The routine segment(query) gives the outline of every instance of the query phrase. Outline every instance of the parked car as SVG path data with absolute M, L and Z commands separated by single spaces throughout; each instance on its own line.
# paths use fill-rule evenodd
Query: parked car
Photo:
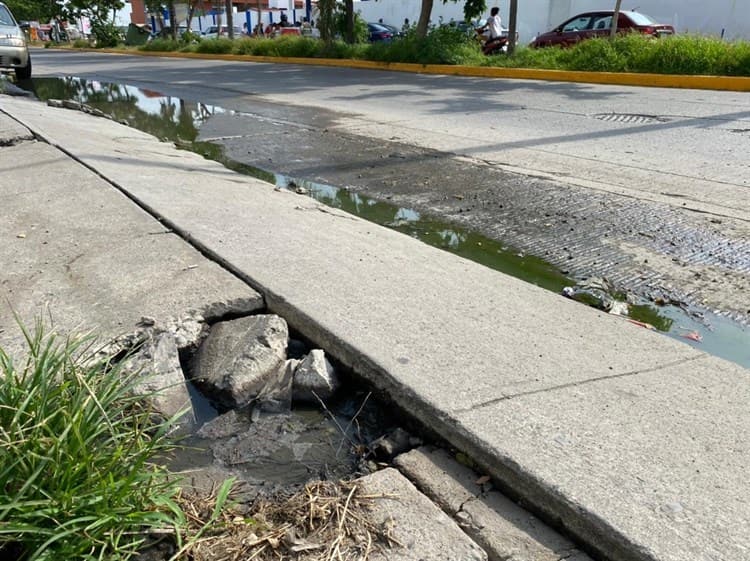
M 583 40 L 598 37 L 609 37 L 614 12 L 610 10 L 584 13 L 574 16 L 552 30 L 540 35 L 533 40 L 530 46 L 537 48 L 541 47 L 558 46 L 564 47 L 573 45 Z M 675 31 L 671 25 L 657 23 L 654 19 L 644 14 L 633 11 L 622 11 L 619 15 L 617 29 L 621 33 L 635 32 L 654 37 L 660 37 L 674 35 Z
M 390 41 L 394 38 L 394 34 L 390 30 L 384 26 L 378 23 L 367 23 L 368 31 L 368 38 L 369 42 Z
M 229 26 L 222 25 L 220 31 L 219 26 L 210 26 L 202 33 L 202 37 L 207 39 L 221 37 L 229 37 Z M 243 32 L 241 28 L 237 26 L 233 26 L 233 30 L 234 38 L 238 38 L 243 36 Z
M 382 23 L 377 23 L 377 26 L 378 25 L 385 28 L 392 33 L 392 38 L 396 38 L 404 36 L 403 35 L 402 31 L 394 26 L 388 24 Z
M 32 65 L 26 41 L 26 37 L 6 5 L 0 2 L 0 69 L 14 69 L 16 76 L 19 80 L 25 80 L 31 77 L 32 69 Z

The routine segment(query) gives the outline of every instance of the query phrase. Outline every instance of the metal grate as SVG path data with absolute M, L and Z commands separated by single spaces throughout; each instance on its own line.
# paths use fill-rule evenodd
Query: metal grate
M 604 113 L 602 114 L 597 114 L 593 115 L 593 118 L 604 121 L 611 122 L 615 122 L 631 124 L 640 124 L 661 123 L 668 122 L 669 119 L 662 117 L 653 115 L 637 114 Z

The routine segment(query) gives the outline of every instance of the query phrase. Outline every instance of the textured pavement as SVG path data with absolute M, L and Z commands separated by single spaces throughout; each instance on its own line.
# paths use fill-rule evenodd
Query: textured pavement
M 2 100 L 0 108 L 122 189 L 162 221 L 262 293 L 270 310 L 390 395 L 394 401 L 470 456 L 527 504 L 564 527 L 603 556 L 615 560 L 750 560 L 747 462 L 750 457 L 750 371 L 651 332 L 433 248 L 412 239 L 246 177 L 112 122 L 24 100 Z M 124 265 L 122 275 L 130 275 L 131 266 Z M 33 201 L 27 204 L 26 212 L 33 213 Z M 83 228 L 90 217 L 78 218 Z

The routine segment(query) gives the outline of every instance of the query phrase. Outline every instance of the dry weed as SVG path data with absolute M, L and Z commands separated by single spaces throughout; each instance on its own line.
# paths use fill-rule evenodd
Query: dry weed
M 310 561 L 366 561 L 373 552 L 400 545 L 392 536 L 389 527 L 377 526 L 369 520 L 369 512 L 375 499 L 393 497 L 389 495 L 366 495 L 359 489 L 356 482 L 320 482 L 308 483 L 303 490 L 290 496 L 277 496 L 257 500 L 248 513 L 243 515 L 231 507 L 225 508 L 217 521 L 185 550 L 185 558 L 194 561 L 276 561 L 287 560 Z M 215 494 L 207 496 L 182 496 L 180 503 L 196 533 L 210 520 L 216 500 Z

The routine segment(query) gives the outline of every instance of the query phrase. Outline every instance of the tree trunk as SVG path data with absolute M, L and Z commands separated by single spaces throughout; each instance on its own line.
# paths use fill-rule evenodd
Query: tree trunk
M 433 0 L 422 0 L 420 16 L 417 26 L 416 31 L 417 37 L 421 38 L 425 37 L 427 33 L 433 6 Z
M 614 39 L 616 36 L 619 16 L 622 0 L 616 0 L 616 4 L 615 6 L 611 24 L 610 39 Z
M 517 14 L 518 0 L 510 0 L 508 35 L 508 55 L 512 55 L 516 46 L 517 24 Z
M 318 0 L 318 7 L 319 13 L 317 25 L 320 32 L 321 37 L 327 44 L 334 40 L 335 26 L 334 15 L 336 0 Z
M 194 16 L 197 4 L 198 3 L 194 0 L 189 3 L 188 7 L 188 11 L 186 25 L 188 32 L 192 33 L 192 20 Z
M 353 0 L 345 0 L 344 6 L 345 10 L 345 39 L 347 43 L 352 44 L 355 42 L 354 29 L 354 11 Z
M 256 5 L 257 10 L 258 14 L 258 21 L 256 25 L 256 33 L 259 37 L 263 35 L 262 16 L 262 9 L 261 0 L 257 0 Z
M 234 39 L 233 23 L 232 0 L 225 0 L 226 19 L 226 23 L 228 30 L 228 36 L 230 39 Z
M 178 26 L 176 20 L 176 13 L 174 4 L 173 0 L 168 1 L 168 7 L 170 26 L 170 35 L 173 40 L 177 38 L 177 32 Z

